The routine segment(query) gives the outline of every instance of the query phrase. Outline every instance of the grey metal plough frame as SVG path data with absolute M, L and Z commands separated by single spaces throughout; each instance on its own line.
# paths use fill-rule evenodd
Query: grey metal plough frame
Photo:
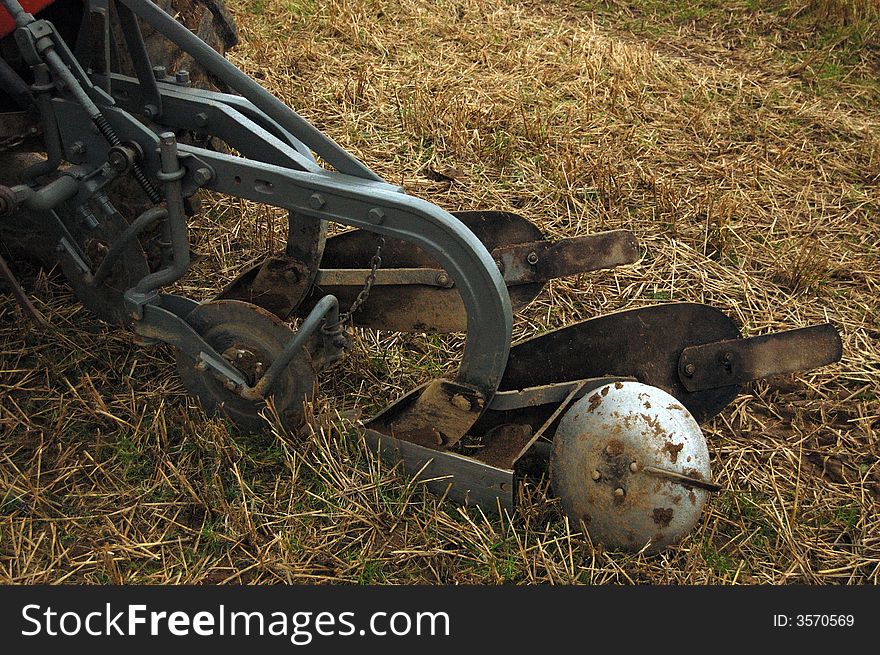
M 144 49 L 132 47 L 130 21 L 126 37 L 138 79 L 117 75 L 87 75 L 61 38 L 43 22 L 21 14 L 16 1 L 2 0 L 19 25 L 30 30 L 32 43 L 51 38 L 50 49 L 56 52 L 123 143 L 138 143 L 142 158 L 139 164 L 152 178 L 165 182 L 160 135 L 135 118 L 136 113 L 169 130 L 195 130 L 223 141 L 242 154 L 243 158 L 181 143 L 175 145 L 182 173 L 174 181 L 187 196 L 200 187 L 285 209 L 316 221 L 332 221 L 415 243 L 431 253 L 453 279 L 467 309 L 467 339 L 456 382 L 478 389 L 488 403 L 497 389 L 507 361 L 511 342 L 512 314 L 510 300 L 502 275 L 484 245 L 455 217 L 432 204 L 404 193 L 402 188 L 387 183 L 357 159 L 225 59 L 177 21 L 148 0 L 118 0 L 117 6 L 125 28 L 128 9 L 193 57 L 196 63 L 242 96 L 198 90 L 154 79 Z M 66 160 L 95 169 L 107 166 L 110 143 L 89 124 L 96 119 L 83 99 L 70 92 L 53 96 L 52 107 Z M 186 302 L 140 294 L 141 309 L 152 304 L 152 310 L 141 314 L 139 324 L 171 319 Z M 186 350 L 206 348 L 193 333 L 177 344 Z M 326 170 L 317 164 L 310 151 L 337 170 Z M 88 10 L 107 6 L 106 0 L 91 0 Z M 175 247 L 175 258 L 186 259 L 180 247 Z

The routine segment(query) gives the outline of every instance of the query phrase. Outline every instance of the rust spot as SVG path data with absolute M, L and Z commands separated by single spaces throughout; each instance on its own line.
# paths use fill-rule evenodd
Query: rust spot
M 601 404 L 602 400 L 599 394 L 596 393 L 589 397 L 590 404 L 587 411 L 592 412 Z
M 618 390 L 623 388 L 623 384 L 619 381 L 617 381 L 614 383 L 615 389 L 617 389 Z
M 652 406 L 650 402 L 645 400 L 644 405 L 646 409 L 650 409 Z
M 663 449 L 667 452 L 670 458 L 671 462 L 676 463 L 679 452 L 684 448 L 684 444 L 676 444 L 670 441 L 665 444 Z
M 654 522 L 662 527 L 665 527 L 669 525 L 673 517 L 673 508 L 654 508 L 652 516 Z
M 690 490 L 688 495 L 690 501 L 692 505 L 696 505 L 696 496 L 693 490 Z
M 603 397 L 607 396 L 609 389 L 607 386 L 602 389 L 601 394 Z
M 673 502 L 675 505 L 679 505 L 682 499 L 682 496 L 678 495 L 680 496 L 676 496 L 673 500 Z
M 680 405 L 676 404 L 669 404 L 666 409 L 671 410 L 679 410 L 684 411 L 684 407 Z
M 613 439 L 608 442 L 605 453 L 610 457 L 615 457 L 621 455 L 624 451 L 624 443 L 617 439 Z
M 456 394 L 452 396 L 451 401 L 452 405 L 459 409 L 463 411 L 471 411 L 471 403 L 464 395 L 460 394 Z

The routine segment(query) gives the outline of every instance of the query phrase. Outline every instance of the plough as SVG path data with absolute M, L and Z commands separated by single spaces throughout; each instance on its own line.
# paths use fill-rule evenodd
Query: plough
M 264 430 L 263 410 L 270 403 L 284 427 L 297 428 L 321 367 L 342 357 L 349 346 L 348 327 L 421 332 L 466 332 L 466 342 L 456 375 L 419 386 L 364 423 L 367 443 L 450 499 L 491 509 L 514 509 L 519 477 L 546 471 L 571 523 L 612 548 L 655 551 L 678 541 L 696 524 L 709 493 L 719 490 L 711 477 L 707 445 L 698 424 L 718 414 L 751 381 L 829 364 L 841 358 L 841 341 L 833 325 L 821 325 L 744 339 L 730 317 L 710 306 L 685 302 L 661 304 L 600 316 L 511 345 L 513 313 L 537 297 L 548 280 L 637 262 L 640 253 L 632 232 L 619 230 L 552 241 L 524 217 L 500 210 L 450 213 L 387 182 L 224 58 L 221 54 L 151 0 L 60 0 L 39 13 L 46 1 L 1 0 L 0 151 L 42 153 L 46 156 L 0 187 L 0 234 L 8 245 L 57 263 L 80 301 L 99 318 L 134 331 L 144 343 L 174 346 L 181 381 L 208 411 L 224 414 L 242 430 Z M 287 247 L 241 273 L 210 301 L 197 302 L 167 290 L 190 270 L 189 223 L 200 188 L 288 211 Z M 194 68 L 169 73 L 164 62 L 151 59 L 144 30 L 163 36 Z M 0 270 L 29 317 L 44 322 L 4 262 Z M 217 1 L 201 0 L 215 21 L 229 19 Z M 328 238 L 329 222 L 355 228 Z M 197 88 L 192 79 L 197 70 L 213 88 Z

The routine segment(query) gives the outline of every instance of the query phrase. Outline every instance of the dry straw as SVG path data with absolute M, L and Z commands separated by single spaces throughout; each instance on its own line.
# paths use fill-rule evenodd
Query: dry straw
M 878 348 L 880 121 L 869 100 L 877 89 L 857 81 L 878 70 L 876 59 L 856 58 L 832 93 L 807 82 L 821 57 L 792 73 L 788 20 L 769 14 L 679 23 L 647 14 L 634 2 L 597 15 L 564 3 L 445 0 L 363 1 L 235 0 L 243 42 L 231 59 L 387 178 L 447 209 L 490 208 L 519 211 L 555 238 L 624 227 L 637 233 L 645 255 L 637 265 L 551 283 L 539 301 L 516 317 L 516 338 L 611 311 L 669 300 L 707 301 L 738 319 L 747 335 L 832 320 L 844 336 L 844 360 L 830 368 L 755 385 L 705 429 L 721 493 L 711 503 L 699 526 L 680 546 L 654 557 L 607 552 L 569 525 L 542 486 L 525 489 L 520 514 L 502 519 L 440 501 L 368 455 L 342 411 L 372 411 L 423 380 L 454 370 L 462 338 L 358 332 L 353 353 L 324 377 L 309 430 L 285 435 L 268 416 L 266 436 L 233 435 L 222 420 L 206 418 L 177 382 L 169 350 L 137 348 L 129 335 L 96 323 L 67 292 L 60 279 L 19 266 L 38 306 L 58 329 L 52 336 L 25 331 L 12 299 L 0 297 L 0 580 L 7 582 L 159 582 L 726 583 L 877 583 L 880 564 L 878 439 L 880 378 Z M 208 298 L 247 262 L 284 244 L 285 218 L 280 212 L 227 198 L 209 198 L 192 231 L 197 264 L 180 289 L 198 299 Z M 456 180 L 444 182 L 429 172 L 452 168 Z

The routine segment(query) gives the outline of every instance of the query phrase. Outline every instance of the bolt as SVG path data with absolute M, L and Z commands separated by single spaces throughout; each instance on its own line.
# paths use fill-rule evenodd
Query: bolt
M 228 379 L 224 379 L 223 384 L 226 389 L 233 392 L 237 391 L 238 386 L 233 380 L 226 378 Z
M 204 360 L 201 360 L 197 361 L 194 368 L 199 372 L 203 372 L 207 371 L 208 365 Z
M 372 208 L 368 213 L 368 220 L 375 225 L 381 225 L 384 221 L 386 216 L 384 211 L 379 208 Z
M 322 209 L 325 206 L 326 202 L 322 195 L 318 193 L 313 193 L 309 198 L 309 204 L 313 209 L 318 210 Z
M 128 159 L 125 155 L 125 153 L 117 149 L 111 149 L 108 155 L 108 161 L 111 166 L 116 172 L 121 173 L 127 170 L 129 163 Z
M 638 472 L 639 468 L 638 463 L 634 461 L 631 463 L 629 468 L 632 473 L 634 473 Z
M 144 116 L 149 120 L 155 119 L 158 115 L 158 108 L 152 104 L 148 104 L 144 106 L 143 111 Z
M 71 154 L 78 156 L 84 155 L 86 151 L 86 145 L 81 141 L 76 141 L 71 145 L 70 150 Z
M 620 498 L 624 497 L 626 492 L 623 488 L 620 487 L 614 490 L 614 496 L 618 498 Z
M 598 470 L 594 470 L 591 475 L 592 479 L 597 482 L 601 479 L 601 474 Z
M 689 377 L 691 377 L 694 375 L 696 368 L 694 364 L 693 363 L 689 363 L 685 365 L 684 370 L 684 374 Z
M 264 364 L 261 362 L 257 362 L 254 367 L 254 371 L 257 376 L 261 376 L 264 373 L 265 369 Z
M 438 285 L 443 286 L 447 286 L 450 280 L 448 274 L 442 272 L 437 275 L 436 281 Z
M 167 70 L 165 66 L 157 65 L 152 68 L 154 76 L 157 80 L 162 80 L 167 77 Z
M 533 251 L 528 254 L 527 259 L 528 263 L 531 265 L 536 265 L 538 262 L 538 254 Z
M 206 167 L 199 167 L 193 174 L 193 180 L 197 186 L 203 186 L 212 180 L 214 176 L 212 170 Z
M 730 364 L 733 360 L 733 353 L 728 351 L 729 352 L 725 352 L 721 355 L 720 359 L 723 364 Z
M 200 112 L 195 115 L 194 120 L 195 124 L 199 127 L 203 127 L 207 126 L 208 122 L 208 118 L 207 114 L 203 112 Z
M 186 69 L 181 69 L 176 72 L 175 77 L 175 84 L 183 86 L 189 86 L 191 82 L 190 73 Z

